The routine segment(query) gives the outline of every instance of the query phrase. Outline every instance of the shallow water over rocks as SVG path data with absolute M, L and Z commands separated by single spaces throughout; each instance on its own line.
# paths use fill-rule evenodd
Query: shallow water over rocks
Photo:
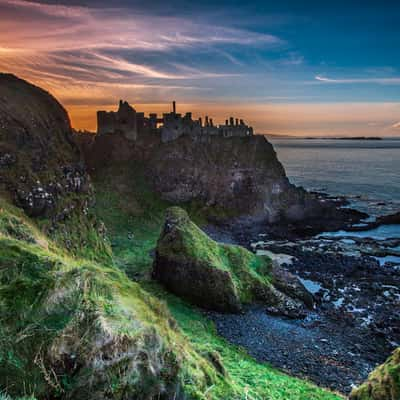
M 241 345 L 257 359 L 268 362 L 295 375 L 306 377 L 319 384 L 347 394 L 353 385 L 361 383 L 376 366 L 385 360 L 394 348 L 400 345 L 400 262 L 400 224 L 378 226 L 365 231 L 349 231 L 327 232 L 313 237 L 284 240 L 280 234 L 276 239 L 273 231 L 266 230 L 260 233 L 247 234 L 248 243 L 243 242 L 243 233 L 239 236 L 242 244 L 246 245 L 258 254 L 265 254 L 297 276 L 314 297 L 317 306 L 302 320 L 290 320 L 268 314 L 266 309 L 253 307 L 241 315 L 210 314 L 220 334 L 232 342 Z
M 346 237 L 365 238 L 369 238 L 377 240 L 384 240 L 392 238 L 396 238 L 400 239 L 400 225 L 396 224 L 390 225 L 381 225 L 378 227 L 373 229 L 360 231 L 348 231 L 342 230 L 335 232 L 325 232 L 318 235 L 317 238 L 325 237 L 324 238 Z

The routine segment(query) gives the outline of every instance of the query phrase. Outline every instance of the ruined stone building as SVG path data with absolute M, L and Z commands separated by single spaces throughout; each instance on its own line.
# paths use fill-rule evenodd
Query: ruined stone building
M 137 134 L 138 130 L 137 127 L 138 117 L 135 109 L 130 106 L 127 102 L 120 100 L 118 112 L 97 111 L 97 127 L 98 125 L 97 134 L 114 133 L 123 133 L 127 139 L 135 141 L 137 138 Z
M 173 108 L 172 112 L 163 114 L 162 118 L 158 118 L 157 114 L 149 114 L 149 117 L 145 117 L 144 113 L 139 113 L 126 102 L 120 101 L 118 112 L 98 111 L 97 116 L 98 127 L 97 134 L 114 133 L 123 133 L 127 139 L 135 141 L 139 135 L 145 134 L 151 132 L 160 134 L 161 142 L 167 142 L 175 140 L 181 136 L 202 137 L 218 136 L 223 137 L 227 137 L 240 136 L 241 137 L 253 135 L 253 128 L 245 124 L 243 120 L 231 117 L 225 123 L 225 125 L 214 125 L 213 119 L 206 116 L 204 123 L 200 117 L 197 121 L 192 119 L 192 113 L 187 113 L 183 116 L 176 112 L 176 104 L 174 100 L 173 104 Z

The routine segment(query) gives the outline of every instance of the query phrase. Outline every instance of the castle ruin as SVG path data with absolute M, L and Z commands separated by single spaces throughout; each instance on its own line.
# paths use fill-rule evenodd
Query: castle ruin
M 183 115 L 176 112 L 176 101 L 173 102 L 173 108 L 172 112 L 163 114 L 161 119 L 154 113 L 145 118 L 144 113 L 139 113 L 132 107 L 128 103 L 121 100 L 119 104 L 119 108 L 117 112 L 97 111 L 98 134 L 113 133 L 123 133 L 128 140 L 136 141 L 139 135 L 145 134 L 151 132 L 160 134 L 162 142 L 170 142 L 182 136 L 199 137 L 208 137 L 213 136 L 226 137 L 244 137 L 253 135 L 253 128 L 245 124 L 243 120 L 231 117 L 225 121 L 225 125 L 214 125 L 213 119 L 206 116 L 203 124 L 202 118 L 195 120 L 192 119 L 192 113 L 189 112 Z

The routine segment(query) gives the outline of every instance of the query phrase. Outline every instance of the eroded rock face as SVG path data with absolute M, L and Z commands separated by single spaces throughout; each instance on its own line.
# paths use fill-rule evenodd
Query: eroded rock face
M 319 205 L 304 191 L 290 184 L 271 144 L 262 136 L 226 138 L 211 137 L 204 141 L 196 141 L 189 138 L 183 138 L 160 147 L 152 154 L 150 167 L 153 187 L 166 199 L 174 203 L 179 203 L 195 200 L 201 201 L 205 204 L 235 215 L 250 215 L 273 222 L 283 218 L 294 220 L 302 219 L 311 213 L 319 210 Z M 311 207 L 317 207 L 315 211 Z
M 399 347 L 385 363 L 377 367 L 369 376 L 367 381 L 359 387 L 353 390 L 350 396 L 350 400 L 396 400 L 400 399 L 400 349 Z
M 55 98 L 45 91 L 10 74 L 0 74 L 0 196 L 22 208 L 29 217 L 42 217 L 44 221 L 41 227 L 66 248 L 78 252 L 88 251 L 88 236 L 105 252 L 97 252 L 103 254 L 108 253 L 106 240 L 100 229 L 101 225 L 90 210 L 94 200 L 92 187 L 79 148 L 73 140 L 71 125 L 66 111 Z
M 273 263 L 272 273 L 272 280 L 275 287 L 290 297 L 300 299 L 308 308 L 312 308 L 314 304 L 314 300 L 310 292 L 308 292 L 300 281 L 297 277 L 275 263 Z
M 266 257 L 259 257 L 239 246 L 219 244 L 211 239 L 192 222 L 185 211 L 177 207 L 171 207 L 167 212 L 164 228 L 157 245 L 153 271 L 153 277 L 162 283 L 170 291 L 189 300 L 193 303 L 203 308 L 224 312 L 239 312 L 243 305 L 254 302 L 262 303 L 270 307 L 271 311 L 291 317 L 298 317 L 304 315 L 305 304 L 312 305 L 312 300 L 300 282 L 292 275 L 272 266 L 270 260 Z
M 249 216 L 254 219 L 272 222 L 286 220 L 290 222 L 321 216 L 328 209 L 336 209 L 330 204 L 324 204 L 301 188 L 296 187 L 289 182 L 272 146 L 263 135 L 227 138 L 210 136 L 202 139 L 187 137 L 181 137 L 171 142 L 163 143 L 155 133 L 140 138 L 134 143 L 128 141 L 121 135 L 99 135 L 92 143 L 87 143 L 80 137 L 79 142 L 84 149 L 86 160 L 89 166 L 101 172 L 104 166 L 126 162 L 134 162 L 138 163 L 152 189 L 164 199 L 176 204 L 194 201 L 205 206 L 209 210 L 214 209 L 213 216 L 222 219 L 239 216 Z
M 11 198 L 31 216 L 54 216 L 57 212 L 57 203 L 72 193 L 90 193 L 90 188 L 89 180 L 81 159 L 79 150 L 72 140 L 72 131 L 67 113 L 61 105 L 50 94 L 39 88 L 10 74 L 0 74 L 0 192 Z

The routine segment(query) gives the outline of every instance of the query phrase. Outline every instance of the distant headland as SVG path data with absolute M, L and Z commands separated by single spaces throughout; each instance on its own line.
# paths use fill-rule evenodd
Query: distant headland
M 351 137 L 306 137 L 305 139 L 313 140 L 317 139 L 322 140 L 320 139 L 327 140 L 363 140 L 372 141 L 379 140 L 383 140 L 383 138 L 381 137 L 376 137 L 358 136 L 355 136 Z

